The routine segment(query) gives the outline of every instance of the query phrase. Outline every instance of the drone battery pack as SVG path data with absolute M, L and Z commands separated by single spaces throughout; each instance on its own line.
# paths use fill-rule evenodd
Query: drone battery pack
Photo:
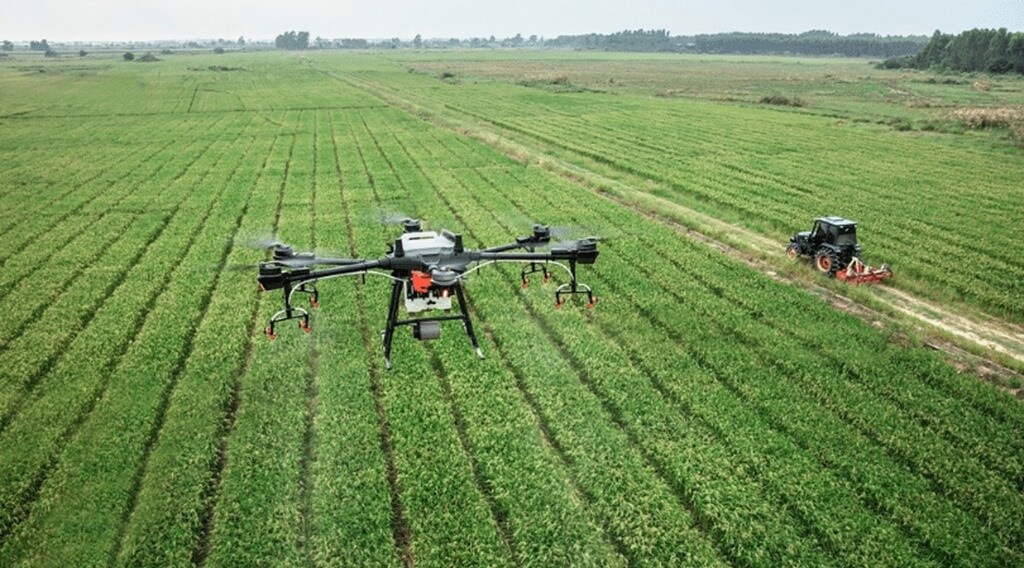
M 425 321 L 413 324 L 412 331 L 414 338 L 421 341 L 439 339 L 441 332 L 440 322 L 436 321 Z

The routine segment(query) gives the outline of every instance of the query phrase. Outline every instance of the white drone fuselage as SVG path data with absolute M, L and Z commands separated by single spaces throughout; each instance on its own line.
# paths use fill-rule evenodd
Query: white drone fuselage
M 432 230 L 406 233 L 401 236 L 402 248 L 405 255 L 422 257 L 427 264 L 433 259 L 440 260 L 442 253 L 451 253 L 454 249 L 454 242 L 445 235 L 440 235 Z M 408 313 L 417 313 L 430 310 L 450 310 L 452 306 L 452 300 L 448 289 L 435 286 L 430 286 L 426 292 L 421 292 L 414 289 L 413 276 L 405 282 L 405 306 Z

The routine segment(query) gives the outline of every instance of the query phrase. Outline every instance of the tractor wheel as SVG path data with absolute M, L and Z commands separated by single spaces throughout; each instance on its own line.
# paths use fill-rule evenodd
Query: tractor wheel
M 800 255 L 799 247 L 794 244 L 789 244 L 786 249 L 786 254 L 788 258 L 794 261 L 798 259 Z
M 829 278 L 834 278 L 840 267 L 838 256 L 832 251 L 825 249 L 818 252 L 815 258 L 815 265 L 820 272 L 827 274 Z

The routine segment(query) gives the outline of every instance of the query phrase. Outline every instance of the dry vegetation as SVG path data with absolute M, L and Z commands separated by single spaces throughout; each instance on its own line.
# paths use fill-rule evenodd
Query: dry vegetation
M 996 108 L 960 108 L 952 111 L 952 118 L 970 129 L 978 130 L 991 129 L 1008 129 L 1016 141 L 1024 143 L 1024 107 L 998 107 Z

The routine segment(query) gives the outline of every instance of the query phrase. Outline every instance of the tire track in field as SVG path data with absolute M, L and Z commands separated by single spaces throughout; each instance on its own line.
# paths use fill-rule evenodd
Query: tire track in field
M 5 543 L 8 537 L 28 516 L 50 473 L 58 467 L 63 450 L 79 429 L 87 420 L 105 392 L 111 378 L 121 359 L 131 346 L 133 340 L 142 329 L 150 313 L 171 282 L 174 273 L 173 266 L 166 273 L 129 326 L 132 330 L 100 372 L 101 378 L 88 395 L 86 405 L 58 437 L 50 457 L 36 473 L 28 490 L 17 499 L 18 507 L 11 522 L 0 535 L 0 543 Z M 226 184 L 193 228 L 182 248 L 182 256 L 187 255 L 202 232 L 220 195 L 227 188 Z M 128 266 L 134 267 L 159 239 L 180 210 L 182 203 L 178 202 L 152 238 Z M 117 289 L 125 282 L 131 270 L 126 270 L 122 279 L 112 288 Z M 8 425 L 18 413 L 17 411 L 7 421 Z M 20 404 L 16 410 L 20 411 L 25 406 Z
M 312 496 L 314 489 L 314 481 L 312 472 L 316 459 L 315 428 L 318 400 L 319 351 L 315 342 L 311 342 L 308 357 L 309 372 L 306 379 L 305 394 L 307 400 L 304 420 L 302 442 L 302 454 L 300 460 L 300 500 L 302 535 L 303 540 L 302 547 L 309 565 L 315 565 L 314 528 L 314 512 L 312 504 Z M 318 138 L 318 113 L 313 111 L 312 138 L 312 162 L 310 208 L 310 236 L 313 250 L 317 250 L 317 211 L 316 206 L 317 192 L 318 154 L 317 150 Z
M 212 300 L 217 289 L 244 218 L 248 211 L 252 195 L 256 185 L 252 184 L 246 202 L 237 218 L 229 240 L 225 244 L 217 264 L 217 273 L 203 297 L 198 315 L 186 336 L 181 355 L 161 396 L 155 419 L 145 442 L 142 455 L 128 493 L 129 497 L 122 513 L 121 522 L 109 558 L 108 565 L 114 565 L 121 551 L 129 521 L 137 505 L 142 483 L 147 471 L 152 450 L 160 435 L 173 394 L 192 354 L 199 323 L 206 318 Z M 256 141 L 254 137 L 231 172 L 225 179 L 222 189 L 218 192 L 218 196 L 223 195 L 241 167 Z M 217 205 L 218 197 L 211 209 Z
M 6 414 L 0 417 L 0 433 L 6 429 L 33 395 L 34 388 L 62 359 L 67 348 L 81 331 L 87 329 L 101 309 L 125 281 L 134 266 L 143 259 L 151 247 L 162 235 L 164 230 L 179 211 L 181 205 L 179 201 L 164 219 L 150 239 L 141 246 L 135 255 L 119 266 L 119 270 L 90 307 L 84 313 L 77 328 L 78 332 L 68 334 L 52 351 L 26 380 L 24 386 Z M 203 155 L 211 149 L 216 141 L 212 142 L 187 164 L 176 179 L 179 179 L 187 173 Z M 223 159 L 223 155 L 212 165 L 211 169 Z M 203 175 L 203 180 L 209 174 L 209 169 Z M 231 141 L 237 141 L 240 134 Z M 116 356 L 119 360 L 123 352 Z M 5 345 L 0 354 L 6 349 Z
M 251 317 L 252 331 L 247 345 L 243 364 L 233 378 L 230 397 L 228 399 L 221 430 L 218 434 L 217 449 L 209 485 L 204 492 L 206 506 L 200 513 L 200 527 L 192 557 L 193 566 L 204 567 L 210 550 L 210 541 L 215 521 L 215 514 L 220 496 L 222 480 L 228 457 L 227 452 L 229 438 L 234 432 L 238 410 L 241 399 L 241 382 L 252 366 L 256 338 L 260 335 L 262 326 L 258 320 L 259 302 L 255 302 Z M 279 228 L 284 199 L 284 190 L 289 173 L 296 140 L 293 134 L 279 188 L 279 197 L 272 230 L 276 234 Z M 284 135 L 279 133 L 263 161 L 260 177 L 265 173 L 269 160 L 279 139 Z
M 536 398 L 527 387 L 525 379 L 511 361 L 505 357 L 506 366 L 514 371 L 521 395 L 529 407 L 537 423 L 545 426 L 544 438 L 552 442 L 551 447 L 562 462 L 567 478 L 575 480 L 575 476 L 572 471 L 572 462 L 548 427 L 550 420 L 543 412 Z M 454 206 L 448 199 L 423 171 L 419 163 L 400 139 L 392 133 L 410 161 L 419 171 L 421 176 L 428 181 L 434 193 L 457 222 L 475 239 L 469 225 Z M 605 413 L 612 419 L 612 423 L 625 434 L 633 449 L 649 467 L 653 464 L 649 462 L 647 453 L 638 449 L 635 437 L 623 428 L 621 418 L 609 413 L 609 410 L 604 399 L 596 397 Z M 601 522 L 605 537 L 610 539 L 612 547 L 625 558 L 630 558 L 628 546 L 614 531 L 611 527 Z M 712 543 L 715 550 L 723 560 L 730 558 L 719 549 L 718 543 L 710 537 L 705 528 L 696 523 L 695 527 L 708 542 Z M 681 498 L 674 485 L 665 479 L 663 469 L 656 467 L 651 468 L 676 498 Z M 562 357 L 574 368 L 579 368 L 578 361 L 573 358 L 569 358 L 564 345 L 559 342 L 553 342 Z M 580 490 L 579 494 L 588 503 L 594 503 L 594 497 L 574 483 L 574 487 Z M 590 393 L 595 396 L 591 385 L 581 374 L 579 378 Z M 690 512 L 694 520 L 699 519 L 687 505 L 688 501 L 681 501 L 681 505 Z M 536 321 L 536 314 L 529 306 L 525 306 L 529 315 Z M 492 506 L 492 514 L 496 523 L 500 522 Z M 489 504 L 494 497 L 484 492 Z M 378 150 L 384 155 L 383 151 L 378 144 Z M 392 165 L 392 171 L 397 175 Z
M 906 315 L 968 340 L 978 345 L 989 348 L 1024 362 L 1024 335 L 1012 323 L 990 320 L 987 326 L 973 320 L 942 309 L 935 305 L 889 287 L 879 288 L 879 296 L 895 296 L 904 302 L 897 302 L 890 298 L 886 302 L 890 307 Z M 771 253 L 778 258 L 781 248 L 778 243 L 768 240 L 761 244 L 759 239 L 753 239 L 751 230 L 717 222 L 715 229 L 725 233 L 731 233 L 762 254 Z M 623 184 L 600 179 L 601 175 L 595 172 L 588 172 L 583 168 L 577 168 L 587 174 L 576 181 L 582 185 L 605 185 L 609 183 L 628 188 L 633 194 L 637 191 Z M 687 217 L 704 216 L 686 207 L 649 194 L 647 199 L 663 206 L 667 204 L 674 210 Z M 656 217 L 663 218 L 656 207 L 643 207 L 649 215 L 652 211 Z M 598 193 L 614 199 L 620 194 L 598 189 Z M 572 152 L 577 151 L 557 142 L 559 147 Z M 910 308 L 909 304 L 917 304 L 917 309 Z M 771 271 L 767 266 L 763 266 L 762 271 Z M 622 204 L 631 206 L 620 199 L 616 199 Z M 523 131 L 523 135 L 537 136 Z M 568 164 L 559 164 L 558 170 Z M 671 184 L 671 180 L 661 180 L 665 183 Z M 942 315 L 929 317 L 929 313 Z M 708 219 L 699 219 L 706 224 Z M 949 325 L 951 319 L 956 325 Z M 731 250 L 740 254 L 735 248 Z M 546 166 L 553 164 L 547 161 Z M 558 173 L 557 169 L 549 168 Z
M 369 357 L 371 385 L 380 432 L 381 446 L 386 458 L 388 484 L 391 495 L 392 521 L 392 529 L 395 546 L 399 556 L 407 567 L 415 566 L 415 557 L 413 553 L 411 526 L 405 514 L 402 500 L 391 430 L 383 402 L 383 390 L 380 368 L 375 358 Z M 364 345 L 367 353 L 373 353 L 376 349 L 374 345 L 374 334 L 366 314 L 365 300 L 362 287 L 357 287 L 357 306 Z M 373 194 L 375 204 L 379 208 L 382 204 L 376 185 L 367 165 L 363 151 L 358 139 L 354 135 L 354 130 L 350 121 L 346 124 L 353 138 L 353 143 Z M 348 233 L 349 251 L 353 258 L 359 258 L 354 248 L 355 239 L 352 227 L 351 211 L 346 195 L 342 192 L 342 199 Z M 335 163 L 339 179 L 341 175 L 337 145 L 335 144 Z

